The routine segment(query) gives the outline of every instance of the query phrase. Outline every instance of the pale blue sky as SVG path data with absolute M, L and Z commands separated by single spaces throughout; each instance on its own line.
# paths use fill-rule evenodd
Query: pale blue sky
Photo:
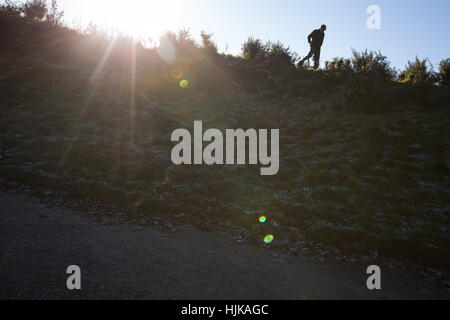
M 114 25 L 132 32 L 150 36 L 155 39 L 164 30 L 188 27 L 197 39 L 201 30 L 214 33 L 214 38 L 222 52 L 228 46 L 228 53 L 239 54 L 241 45 L 250 35 L 265 40 L 279 40 L 303 56 L 307 53 L 309 47 L 306 41 L 307 35 L 314 29 L 325 23 L 328 27 L 322 53 L 322 62 L 336 56 L 350 57 L 352 47 L 358 50 L 368 49 L 379 50 L 389 58 L 393 66 L 403 68 L 407 60 L 413 59 L 416 54 L 420 57 L 429 57 L 435 66 L 443 58 L 450 57 L 450 43 L 448 35 L 450 23 L 447 16 L 450 11 L 450 0 L 338 0 L 305 1 L 299 0 L 143 0 L 60 0 L 61 6 L 66 12 L 66 21 L 91 21 L 110 26 Z M 369 30 L 366 26 L 368 15 L 365 11 L 369 5 L 378 5 L 381 10 L 381 30 Z M 117 22 L 121 16 L 127 17 L 121 23 Z

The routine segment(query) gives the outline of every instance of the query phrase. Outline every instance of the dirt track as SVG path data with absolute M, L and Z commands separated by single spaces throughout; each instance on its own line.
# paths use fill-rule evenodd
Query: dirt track
M 2 193 L 0 195 L 0 298 L 63 299 L 96 299 L 100 298 L 127 299 L 342 299 L 410 299 L 433 298 L 450 299 L 449 291 L 430 280 L 417 280 L 406 274 L 398 274 L 382 266 L 382 291 L 373 292 L 366 288 L 365 266 L 353 265 L 335 265 L 329 262 L 314 264 L 309 259 L 284 256 L 267 249 L 241 244 L 207 233 L 186 229 L 173 233 L 168 233 L 152 228 L 143 228 L 135 225 L 105 226 L 73 210 L 60 208 L 48 208 L 37 199 L 21 194 Z M 82 290 L 70 292 L 66 287 L 66 267 L 73 264 L 81 266 Z

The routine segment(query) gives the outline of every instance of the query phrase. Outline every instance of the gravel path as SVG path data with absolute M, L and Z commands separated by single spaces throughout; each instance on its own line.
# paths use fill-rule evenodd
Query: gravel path
M 376 292 L 366 289 L 366 266 L 356 265 L 335 265 L 329 262 L 314 263 L 308 258 L 283 256 L 269 249 L 236 243 L 214 235 L 185 228 L 173 233 L 133 225 L 107 226 L 97 223 L 91 218 L 73 210 L 61 208 L 48 208 L 37 199 L 25 195 L 0 192 L 0 298 L 63 299 L 225 299 L 374 299 L 407 299 L 436 298 L 449 299 L 449 291 L 430 280 L 419 280 L 407 275 L 385 270 L 382 265 L 382 290 Z M 66 287 L 66 267 L 73 264 L 81 266 L 81 290 L 70 291 Z

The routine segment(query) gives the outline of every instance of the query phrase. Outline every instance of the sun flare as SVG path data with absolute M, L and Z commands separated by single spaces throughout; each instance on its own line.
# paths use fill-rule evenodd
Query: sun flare
M 184 5 L 182 1 L 178 0 L 129 0 L 125 1 L 107 0 L 97 0 L 93 1 L 83 1 L 83 5 L 72 15 L 77 19 L 81 19 L 81 23 L 85 25 L 92 23 L 105 30 L 124 33 L 135 37 L 147 39 L 156 37 L 165 31 L 180 28 L 181 21 L 180 20 Z

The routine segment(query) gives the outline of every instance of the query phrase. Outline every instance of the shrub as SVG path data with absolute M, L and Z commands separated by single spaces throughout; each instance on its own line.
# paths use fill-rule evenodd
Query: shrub
M 42 21 L 45 17 L 48 11 L 48 7 L 46 2 L 43 0 L 28 0 L 27 2 L 23 4 L 22 9 L 25 18 L 26 18 L 33 21 Z
M 295 68 L 295 62 L 297 58 L 297 54 L 288 47 L 284 46 L 281 42 L 273 42 L 269 41 L 264 44 L 260 39 L 254 39 L 253 37 L 249 37 L 247 41 L 242 45 L 242 54 L 245 59 L 256 61 L 269 68 L 273 70 L 284 71 L 290 68 Z
M 440 85 L 443 87 L 450 88 L 450 58 L 448 58 L 443 60 L 442 60 L 439 65 Z
M 168 62 L 172 64 L 176 61 L 177 57 L 177 52 L 176 48 L 177 40 L 177 34 L 171 31 L 168 31 L 161 35 L 160 37 L 158 50 L 160 55 Z
M 290 51 L 290 47 L 286 47 L 279 41 L 275 43 L 269 42 L 266 44 L 268 52 L 267 54 L 267 58 L 269 61 L 271 63 L 283 66 L 294 66 L 295 61 L 297 58 L 297 53 Z
M 212 40 L 213 33 L 206 33 L 205 31 L 201 31 L 201 35 L 200 33 L 202 44 L 202 49 L 208 53 L 213 55 L 217 54 L 218 50 L 216 43 Z
M 11 0 L 7 0 L 4 4 L 0 5 L 0 17 L 3 18 L 20 18 L 22 14 L 21 8 L 15 3 Z
M 405 83 L 410 83 L 416 85 L 430 85 L 435 84 L 438 80 L 437 73 L 433 72 L 433 68 L 431 64 L 428 59 L 428 58 L 421 60 L 416 56 L 415 61 L 409 61 L 404 71 L 400 74 L 399 81 Z
M 244 58 L 252 60 L 263 59 L 267 56 L 267 46 L 259 39 L 254 39 L 253 37 L 249 37 L 247 41 L 242 45 L 242 54 Z
M 54 25 L 61 25 L 63 16 L 64 15 L 64 11 L 60 11 L 56 0 L 52 0 L 46 16 L 47 21 Z
M 181 55 L 187 56 L 191 57 L 198 48 L 197 44 L 196 43 L 192 38 L 189 29 L 180 29 L 177 36 L 177 40 L 176 44 L 177 48 Z
M 330 61 L 326 61 L 325 64 L 325 71 L 330 72 L 335 72 L 343 74 L 346 74 L 352 72 L 352 69 L 351 60 L 349 59 L 335 57 Z
M 172 63 L 176 60 L 183 59 L 191 59 L 197 53 L 199 48 L 196 43 L 192 38 L 188 29 L 180 29 L 177 33 L 170 31 L 166 32 L 160 36 L 159 46 L 158 49 L 161 55 L 166 58 L 167 61 Z
M 367 49 L 362 52 L 357 52 L 356 50 L 352 49 L 353 56 L 351 60 L 352 64 L 352 70 L 358 74 L 367 75 L 371 77 L 380 80 L 391 80 L 393 77 L 392 71 L 390 67 L 390 63 L 387 59 L 387 57 L 382 55 L 381 52 L 368 51 Z

